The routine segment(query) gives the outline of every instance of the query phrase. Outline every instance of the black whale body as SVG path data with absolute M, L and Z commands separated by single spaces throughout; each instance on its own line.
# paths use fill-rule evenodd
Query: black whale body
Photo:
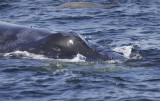
M 78 53 L 84 56 L 85 56 L 87 61 L 103 61 L 112 59 L 106 54 L 105 55 L 98 52 L 97 51 L 97 50 L 90 47 L 87 43 L 90 43 L 84 39 L 78 34 L 72 32 L 64 33 L 63 32 L 55 33 L 54 34 L 50 32 L 44 31 L 39 29 L 35 29 L 28 27 L 21 26 L 13 24 L 6 23 L 4 22 L 0 22 L 0 53 L 6 53 L 16 51 L 26 51 L 37 54 L 41 54 L 46 56 L 50 58 L 59 59 L 71 59 L 75 57 Z

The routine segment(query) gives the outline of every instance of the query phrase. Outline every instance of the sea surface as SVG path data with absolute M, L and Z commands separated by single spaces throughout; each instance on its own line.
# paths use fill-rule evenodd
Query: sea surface
M 78 55 L 72 60 L 67 59 L 57 60 L 45 58 L 39 55 L 26 52 L 21 52 L 19 51 L 11 53 L 6 53 L 4 57 L 0 56 L 0 101 L 160 101 L 160 0 L 0 0 L 0 21 L 3 21 L 35 28 L 40 28 L 54 32 L 62 31 L 63 32 L 73 31 L 80 34 L 92 43 L 96 43 L 112 50 L 123 53 L 127 60 L 116 60 L 97 62 L 86 62 L 85 60 L 81 60 Z M 110 7 L 110 9 L 98 8 L 58 8 L 59 5 L 69 2 L 73 2 L 74 1 L 89 2 L 101 4 Z M 18 55 L 22 58 L 11 58 L 12 55 Z

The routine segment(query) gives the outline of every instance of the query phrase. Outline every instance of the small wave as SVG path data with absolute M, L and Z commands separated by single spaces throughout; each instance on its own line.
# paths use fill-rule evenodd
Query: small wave
M 30 53 L 26 51 L 15 51 L 13 52 L 1 54 L 2 56 L 10 58 L 17 58 L 30 59 L 50 59 L 48 58 L 43 55 L 38 55 L 31 53 Z
M 67 69 L 58 69 L 52 73 L 54 74 L 52 75 L 57 75 L 69 72 L 69 70 Z
M 48 19 L 49 20 L 85 20 L 92 19 L 92 17 L 90 16 L 65 16 L 61 17 L 57 17 Z
M 109 60 L 107 61 L 106 62 L 106 63 L 113 64 L 122 64 L 126 61 L 120 60 Z

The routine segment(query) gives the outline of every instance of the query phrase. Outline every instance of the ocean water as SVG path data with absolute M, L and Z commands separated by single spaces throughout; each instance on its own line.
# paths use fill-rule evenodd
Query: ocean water
M 65 59 L 59 60 L 49 59 L 40 55 L 19 51 L 11 53 L 7 53 L 0 57 L 0 101 L 74 101 L 160 101 L 160 0 L 0 0 L 0 20 L 3 21 L 36 28 L 40 28 L 54 32 L 60 31 L 64 32 L 73 31 L 80 34 L 92 43 L 96 43 L 107 48 L 110 47 L 112 50 L 123 53 L 127 59 L 126 61 L 116 60 L 97 62 L 86 62 L 79 53 L 73 60 Z M 57 8 L 57 6 L 68 2 L 72 2 L 75 1 L 79 1 L 97 3 L 107 6 L 111 6 L 111 9 L 97 8 Z M 9 58 L 14 55 L 20 56 L 22 58 Z

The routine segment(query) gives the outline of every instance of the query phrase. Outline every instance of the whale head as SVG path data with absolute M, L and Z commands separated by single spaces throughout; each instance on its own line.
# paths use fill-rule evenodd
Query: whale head
M 37 51 L 40 51 L 42 55 L 43 54 L 51 58 L 62 59 L 69 59 L 73 58 L 78 54 L 80 54 L 86 57 L 86 60 L 107 60 L 109 59 L 108 56 L 100 54 L 96 50 L 91 48 L 87 43 L 87 42 L 83 37 L 76 33 L 70 32 L 66 33 L 62 33 L 60 32 L 58 33 L 57 33 L 49 35 L 43 39 L 40 40 L 38 46 Z

